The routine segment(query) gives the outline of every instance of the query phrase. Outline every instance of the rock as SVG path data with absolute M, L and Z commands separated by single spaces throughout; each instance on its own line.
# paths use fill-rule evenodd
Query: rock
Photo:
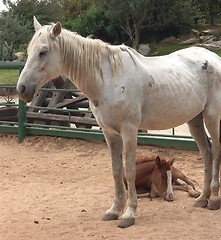
M 16 61 L 23 61 L 27 58 L 26 57 L 24 52 L 18 52 L 14 54 L 16 57 Z
M 140 44 L 139 47 L 138 52 L 145 56 L 148 55 L 149 51 L 150 53 L 150 48 L 148 44 Z
M 221 50 L 221 41 L 212 41 L 214 42 L 206 43 L 196 44 L 196 46 L 204 47 L 212 51 L 217 50 Z
M 172 44 L 177 42 L 177 38 L 175 36 L 171 36 L 166 38 L 165 38 L 160 42 L 163 43 L 171 43 Z
M 200 36 L 199 38 L 201 43 L 206 43 L 204 42 L 208 43 L 212 42 L 217 39 L 216 38 L 216 37 L 212 35 L 207 35 L 209 36 Z
M 191 38 L 186 40 L 179 43 L 180 45 L 189 44 L 194 44 L 199 42 L 199 38 L 193 37 Z

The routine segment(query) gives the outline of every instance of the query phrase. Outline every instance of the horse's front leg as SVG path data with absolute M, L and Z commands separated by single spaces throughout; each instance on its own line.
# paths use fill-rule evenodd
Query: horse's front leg
M 111 154 L 112 162 L 112 168 L 115 187 L 115 194 L 113 203 L 110 209 L 108 209 L 102 219 L 103 221 L 117 220 L 124 209 L 126 204 L 126 193 L 125 186 L 123 182 L 124 173 L 123 170 L 123 162 L 122 155 L 123 143 L 121 137 L 117 135 L 113 134 L 111 134 L 103 130 L 104 135 L 106 140 Z
M 128 190 L 128 206 L 120 221 L 118 225 L 118 227 L 125 228 L 130 226 L 134 224 L 135 222 L 135 215 L 137 207 L 137 197 L 135 185 L 136 171 L 135 159 L 136 159 L 137 134 L 137 130 L 135 127 L 131 126 L 125 126 L 121 131 L 121 135 L 123 140 L 123 144 L 125 157 L 125 177 L 127 182 Z

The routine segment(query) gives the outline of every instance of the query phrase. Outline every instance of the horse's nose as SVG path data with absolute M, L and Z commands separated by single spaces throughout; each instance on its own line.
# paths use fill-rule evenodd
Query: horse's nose
M 20 95 L 24 94 L 26 89 L 25 85 L 19 84 L 18 83 L 16 90 L 17 88 L 17 91 L 19 94 Z
M 20 99 L 24 100 L 27 103 L 31 102 L 33 98 L 35 91 L 35 87 L 29 86 L 24 85 L 26 84 L 18 83 L 16 89 L 19 95 Z

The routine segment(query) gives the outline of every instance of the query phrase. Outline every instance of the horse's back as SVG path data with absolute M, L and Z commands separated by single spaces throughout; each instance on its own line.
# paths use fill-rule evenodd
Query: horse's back
M 221 92 L 221 61 L 219 56 L 203 48 L 195 47 L 180 50 L 166 56 L 145 58 L 145 62 L 147 71 L 147 78 L 143 82 L 145 91 L 142 97 L 142 118 L 140 126 L 140 129 L 147 129 L 151 130 L 160 129 L 166 129 L 178 126 L 189 121 L 202 112 L 203 112 L 208 103 L 215 100 L 213 93 L 216 92 Z

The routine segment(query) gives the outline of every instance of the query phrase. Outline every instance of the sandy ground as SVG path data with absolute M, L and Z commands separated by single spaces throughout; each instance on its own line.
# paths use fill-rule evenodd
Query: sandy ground
M 189 197 L 186 192 L 175 191 L 175 200 L 171 202 L 166 202 L 161 199 L 155 199 L 151 201 L 147 199 L 138 199 L 139 203 L 135 225 L 127 229 L 117 228 L 117 221 L 105 222 L 100 220 L 106 210 L 112 203 L 114 189 L 111 171 L 111 163 L 106 144 L 101 142 L 91 142 L 73 139 L 42 137 L 27 137 L 22 144 L 18 144 L 16 135 L 0 135 L 0 170 L 1 174 L 0 189 L 0 240 L 43 240 L 114 239 L 165 240 L 169 239 L 214 240 L 221 239 L 221 210 L 213 211 L 193 207 L 194 199 Z M 203 163 L 197 151 L 180 150 L 147 146 L 138 146 L 137 154 L 159 154 L 160 156 L 175 157 L 175 165 L 187 175 L 196 180 L 202 187 L 203 169 Z

